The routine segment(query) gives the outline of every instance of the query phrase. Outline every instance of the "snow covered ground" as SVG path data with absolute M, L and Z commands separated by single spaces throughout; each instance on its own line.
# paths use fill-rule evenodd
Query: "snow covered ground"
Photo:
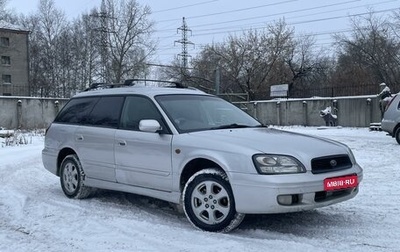
M 229 234 L 211 233 L 200 231 L 192 227 L 185 216 L 167 203 L 149 198 L 130 194 L 100 190 L 95 197 L 84 200 L 72 200 L 65 197 L 60 187 L 58 178 L 44 169 L 41 160 L 41 151 L 43 144 L 43 137 L 34 136 L 32 144 L 0 148 L 0 251 L 190 251 L 239 251 L 243 252 L 260 251 L 400 251 L 400 146 L 383 132 L 371 132 L 365 128 L 333 128 L 322 130 L 312 127 L 285 127 L 286 130 L 322 136 L 343 142 L 351 147 L 359 163 L 364 169 L 364 179 L 360 186 L 360 193 L 352 200 L 328 207 L 301 213 L 247 216 L 239 228 Z

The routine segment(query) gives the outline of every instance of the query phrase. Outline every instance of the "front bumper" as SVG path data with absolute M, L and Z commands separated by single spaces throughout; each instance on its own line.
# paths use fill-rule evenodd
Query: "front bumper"
M 290 212 L 295 212 L 313 209 L 326 206 L 344 201 L 352 198 L 356 196 L 359 190 L 359 184 L 357 187 L 328 192 L 324 191 L 324 179 L 329 178 L 356 174 L 358 178 L 358 183 L 362 182 L 363 175 L 361 167 L 354 164 L 352 168 L 336 172 L 317 174 L 313 174 L 309 172 L 301 174 L 277 175 L 244 174 L 236 173 L 230 173 L 230 180 L 235 200 L 236 211 L 240 213 L 251 214 L 285 213 Z M 292 196 L 294 200 L 292 204 L 286 205 L 278 203 L 278 196 Z

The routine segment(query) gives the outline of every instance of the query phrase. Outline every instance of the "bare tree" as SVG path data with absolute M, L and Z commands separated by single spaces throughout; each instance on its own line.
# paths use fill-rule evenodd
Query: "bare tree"
M 10 0 L 0 0 L 0 21 L 2 20 L 8 22 L 8 23 L 17 24 L 18 22 L 18 16 L 14 13 L 15 12 L 6 8 L 9 1 Z
M 109 62 L 109 70 L 108 75 L 109 81 L 120 82 L 125 79 L 139 76 L 145 73 L 147 68 L 146 61 L 154 51 L 155 45 L 150 36 L 152 31 L 153 23 L 148 18 L 151 12 L 149 6 L 141 7 L 137 1 L 133 0 L 124 0 L 118 1 L 106 0 L 106 10 L 109 17 L 108 24 L 108 45 L 111 58 L 111 62 Z
M 308 76 L 310 76 L 313 70 L 314 64 L 313 46 L 315 43 L 315 38 L 309 35 L 303 35 L 297 39 L 292 41 L 293 45 L 289 46 L 289 52 L 285 61 L 290 71 L 292 77 L 288 84 L 289 84 L 289 89 L 292 93 L 299 89 L 303 89 L 308 88 L 306 81 Z
M 6 8 L 6 3 L 7 5 L 8 0 L 0 0 L 0 20 L 6 20 L 7 18 L 8 12 Z
M 378 89 L 377 83 L 386 82 L 389 86 L 394 87 L 398 90 L 399 86 L 397 82 L 400 78 L 399 63 L 400 65 L 399 56 L 400 51 L 399 42 L 395 40 L 391 29 L 390 22 L 386 19 L 375 15 L 372 11 L 366 18 L 358 17 L 352 20 L 353 31 L 351 37 L 341 36 L 336 37 L 341 50 L 338 56 L 338 66 L 336 76 L 340 82 L 348 86 L 358 87 L 368 93 L 376 93 Z
M 41 96 L 67 96 L 65 86 L 65 82 L 61 81 L 62 69 L 60 62 L 60 49 L 61 51 L 60 37 L 66 28 L 66 22 L 64 13 L 56 8 L 53 0 L 41 0 L 39 4 L 39 9 L 38 14 L 31 17 L 25 20 L 25 26 L 28 27 L 31 32 L 30 39 L 30 56 L 31 86 L 39 90 Z
M 227 40 L 223 43 L 205 47 L 199 55 L 194 61 L 194 72 L 203 75 L 204 79 L 211 79 L 217 69 L 220 70 L 221 78 L 221 92 L 232 92 L 247 93 L 251 99 L 259 99 L 269 97 L 268 91 L 271 84 L 287 83 L 290 74 L 289 70 L 285 64 L 285 60 L 288 56 L 293 45 L 293 29 L 287 26 L 284 20 L 283 20 L 268 26 L 266 30 L 257 31 L 251 30 L 242 34 L 242 36 L 229 36 Z
M 72 89 L 80 90 L 84 90 L 92 83 L 98 81 L 98 72 L 101 67 L 99 61 L 100 53 L 98 49 L 98 37 L 95 31 L 95 24 L 93 21 L 93 16 L 88 14 L 83 14 L 80 18 L 74 21 L 69 30 L 71 38 L 69 41 L 70 55 L 72 64 L 70 66 L 70 70 L 72 73 L 69 80 L 72 86 Z M 97 13 L 95 9 L 92 10 L 92 14 Z

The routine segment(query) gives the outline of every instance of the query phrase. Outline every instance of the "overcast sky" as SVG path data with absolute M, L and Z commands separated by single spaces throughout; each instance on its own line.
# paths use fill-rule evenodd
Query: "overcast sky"
M 203 45 L 214 42 L 221 42 L 230 34 L 236 33 L 241 34 L 244 29 L 261 29 L 268 24 L 285 17 L 287 24 L 294 26 L 297 35 L 306 33 L 315 35 L 317 45 L 329 47 L 332 34 L 348 31 L 350 27 L 349 17 L 354 15 L 361 16 L 371 10 L 384 17 L 399 9 L 399 0 L 340 0 L 336 1 L 326 0 L 275 0 L 271 1 L 259 0 L 249 0 L 245 1 L 229 0 L 136 0 L 142 5 L 147 5 L 151 7 L 153 13 L 150 18 L 156 22 L 156 29 L 155 36 L 159 41 L 158 57 L 155 61 L 166 63 L 172 60 L 181 50 L 181 45 L 173 42 L 181 39 L 181 34 L 177 33 L 177 28 L 182 27 L 182 17 L 186 17 L 187 26 L 192 32 L 188 39 L 196 45 L 188 47 L 189 53 L 194 56 Z M 55 0 L 57 7 L 64 11 L 68 18 L 72 19 L 96 6 L 100 6 L 101 0 Z M 19 13 L 30 14 L 36 12 L 39 0 L 9 0 L 8 7 Z

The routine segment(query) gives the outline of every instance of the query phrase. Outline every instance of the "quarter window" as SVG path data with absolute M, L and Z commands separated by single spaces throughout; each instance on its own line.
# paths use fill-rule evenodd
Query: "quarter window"
M 96 103 L 99 99 L 98 97 L 89 97 L 87 98 L 81 98 L 71 99 L 60 112 L 58 116 L 56 117 L 55 122 L 61 123 L 82 124 L 88 124 L 88 120 L 87 119 L 89 114 L 93 108 Z

